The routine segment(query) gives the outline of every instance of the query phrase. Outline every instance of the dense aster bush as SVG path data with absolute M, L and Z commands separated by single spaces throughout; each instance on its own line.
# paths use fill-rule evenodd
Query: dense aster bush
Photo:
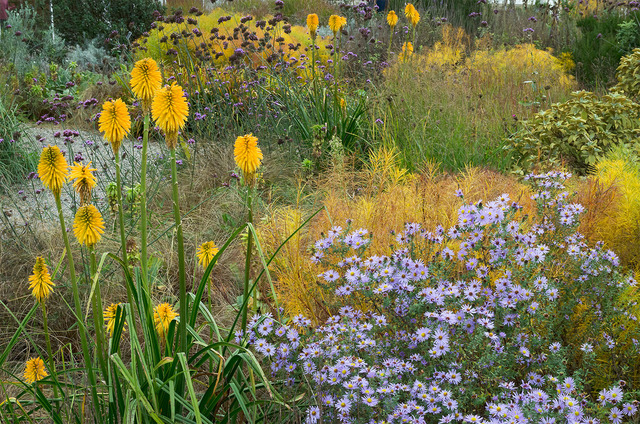
M 616 316 L 634 317 L 620 309 L 619 295 L 636 281 L 618 272 L 618 257 L 600 243 L 589 247 L 576 230 L 584 207 L 572 201 L 563 184 L 570 174 L 554 172 L 526 177 L 533 183 L 538 211 L 536 218 L 520 214 L 520 206 L 505 195 L 486 203 L 480 202 L 460 207 L 457 225 L 427 230 L 417 223 L 409 223 L 395 235 L 395 248 L 390 256 L 364 256 L 373 236 L 367 229 L 335 226 L 316 242 L 311 260 L 321 268 L 318 277 L 325 289 L 334 291 L 342 308 L 323 325 L 311 329 L 311 320 L 299 315 L 286 322 L 278 322 L 269 314 L 254 317 L 249 326 L 248 341 L 271 369 L 272 379 L 282 384 L 284 392 L 300 400 L 305 392 L 311 398 L 303 411 L 308 422 L 390 423 L 401 422 L 489 422 L 493 423 L 618 422 L 637 411 L 623 390 L 624 382 L 608 381 L 608 387 L 592 386 L 596 351 L 610 347 L 612 339 L 622 341 L 615 324 Z M 581 340 L 576 339 L 571 322 L 589 322 Z M 627 331 L 626 336 L 635 355 L 636 336 Z

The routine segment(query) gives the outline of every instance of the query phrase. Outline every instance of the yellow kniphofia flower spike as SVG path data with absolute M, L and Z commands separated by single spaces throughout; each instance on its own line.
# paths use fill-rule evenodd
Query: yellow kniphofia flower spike
M 68 179 L 73 181 L 73 187 L 80 196 L 80 204 L 83 205 L 88 203 L 91 198 L 91 192 L 96 184 L 96 179 L 92 172 L 98 170 L 90 167 L 92 162 L 90 162 L 86 165 L 74 162 L 74 164 L 70 169 Z
M 33 273 L 29 278 L 29 288 L 32 292 L 32 294 L 36 299 L 39 304 L 46 300 L 53 291 L 52 289 L 55 285 L 52 280 L 46 264 L 44 258 L 40 257 L 37 257 L 33 269 Z
M 213 258 L 219 251 L 219 250 L 213 241 L 209 241 L 201 244 L 197 252 L 197 255 L 200 265 L 204 268 L 208 267 Z
M 143 108 L 146 114 L 149 110 L 153 98 L 156 93 L 162 86 L 162 77 L 157 64 L 152 58 L 145 58 L 136 62 L 131 73 L 130 85 L 135 96 L 142 101 Z
M 166 85 L 156 92 L 152 105 L 152 116 L 158 126 L 165 134 L 167 145 L 171 150 L 176 148 L 178 131 L 183 128 L 186 123 L 189 111 L 189 107 L 183 89 L 174 82 L 170 85 Z
M 117 154 L 123 140 L 130 131 L 131 127 L 131 121 L 127 106 L 120 98 L 113 101 L 105 101 L 99 120 L 99 131 L 104 133 L 104 137 L 111 145 L 114 154 Z
M 251 134 L 237 137 L 234 148 L 234 156 L 237 166 L 242 170 L 246 185 L 253 183 L 253 177 L 256 171 L 261 164 L 263 157 L 262 151 L 257 145 L 258 139 Z
M 90 204 L 79 207 L 76 213 L 73 226 L 74 234 L 80 244 L 85 244 L 90 248 L 100 241 L 102 232 L 104 234 L 104 222 L 100 213 L 94 205 Z
M 45 369 L 44 361 L 39 357 L 29 359 L 26 363 L 26 366 L 24 374 L 24 377 L 27 383 L 31 384 L 44 378 L 49 375 Z
M 38 166 L 38 174 L 44 186 L 51 190 L 56 197 L 60 195 L 62 187 L 67 177 L 68 169 L 68 164 L 59 148 L 56 146 L 49 145 L 42 150 Z

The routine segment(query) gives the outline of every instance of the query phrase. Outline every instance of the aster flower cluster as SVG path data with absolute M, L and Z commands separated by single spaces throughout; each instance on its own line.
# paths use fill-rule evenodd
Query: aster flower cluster
M 607 421 L 616 423 L 636 412 L 635 404 L 629 402 L 620 385 L 605 388 L 597 400 L 581 391 L 599 349 L 611 348 L 613 324 L 614 302 L 621 290 L 636 282 L 617 273 L 617 256 L 600 245 L 590 248 L 576 230 L 582 207 L 571 203 L 562 183 L 569 175 L 560 173 L 528 176 L 538 189 L 534 195 L 542 213 L 536 219 L 523 217 L 520 206 L 504 195 L 491 202 L 461 206 L 457 224 L 448 229 L 439 226 L 430 232 L 417 223 L 408 223 L 396 236 L 396 246 L 390 255 L 363 256 L 371 237 L 366 230 L 334 227 L 315 245 L 312 260 L 326 269 L 317 276 L 326 289 L 334 291 L 339 304 L 329 306 L 334 312 L 322 326 L 310 328 L 311 322 L 300 315 L 288 322 L 278 323 L 271 315 L 257 316 L 250 323 L 246 339 L 270 368 L 273 378 L 292 391 L 309 390 L 312 400 L 305 411 L 308 423 L 323 422 L 367 423 L 485 422 L 490 423 L 585 423 Z M 573 320 L 587 317 L 592 318 L 586 341 L 575 346 Z M 580 361 L 583 368 L 574 374 L 566 367 L 567 359 Z

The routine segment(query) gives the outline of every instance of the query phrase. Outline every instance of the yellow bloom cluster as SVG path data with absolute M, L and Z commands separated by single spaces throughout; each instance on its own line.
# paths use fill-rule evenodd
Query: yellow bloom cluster
M 62 187 L 67 177 L 68 169 L 68 165 L 62 153 L 58 147 L 49 145 L 42 150 L 38 167 L 38 173 L 43 185 L 51 190 L 56 197 L 60 196 Z
M 167 303 L 163 303 L 154 308 L 154 320 L 157 332 L 162 339 L 166 338 L 170 323 L 178 316 L 178 313 L 174 312 L 172 306 Z
M 91 198 L 91 191 L 96 184 L 96 179 L 92 172 L 98 170 L 94 168 L 90 168 L 91 162 L 86 165 L 84 165 L 74 162 L 74 166 L 70 167 L 69 180 L 73 180 L 73 187 L 80 196 L 80 201 L 81 205 L 87 204 Z
M 416 9 L 413 4 L 409 3 L 408 3 L 405 8 L 405 15 L 406 17 L 414 28 L 418 23 L 420 19 L 420 15 L 418 11 Z
M 316 32 L 318 28 L 319 23 L 319 19 L 317 14 L 309 14 L 307 17 L 307 26 L 309 30 L 311 37 L 314 38 L 316 37 Z
M 204 268 L 208 267 L 213 258 L 219 251 L 219 250 L 213 241 L 209 241 L 200 245 L 200 246 L 197 252 L 197 256 L 199 260 L 199 264 Z
M 113 101 L 106 101 L 103 105 L 103 109 L 99 119 L 99 131 L 105 133 L 104 137 L 111 145 L 114 154 L 117 154 L 123 139 L 130 130 L 131 126 L 131 122 L 127 106 L 120 98 Z
M 155 93 L 161 88 L 162 82 L 162 77 L 156 62 L 150 58 L 145 58 L 136 62 L 132 71 L 130 83 L 134 95 L 142 101 L 145 112 L 148 111 Z
M 391 28 L 392 29 L 396 26 L 399 18 L 395 12 L 396 11 L 390 10 L 387 16 L 387 22 L 388 24 Z
M 29 359 L 26 363 L 26 368 L 24 373 L 24 377 L 27 383 L 31 384 L 44 378 L 49 375 L 45 369 L 43 360 L 39 357 Z
M 105 310 L 103 314 L 104 323 L 109 337 L 113 335 L 115 325 L 115 321 L 118 307 L 121 303 L 113 303 L 108 306 Z
M 246 184 L 251 184 L 255 173 L 258 167 L 260 166 L 263 155 L 261 149 L 257 145 L 258 139 L 251 134 L 237 137 L 234 148 L 234 157 L 237 165 L 242 170 L 244 179 Z
M 334 36 L 346 25 L 347 21 L 346 17 L 344 17 L 336 15 L 331 15 L 328 22 L 329 28 L 333 31 L 334 35 Z
M 37 302 L 41 303 L 48 298 L 53 291 L 52 287 L 56 286 L 52 281 L 46 264 L 44 258 L 40 257 L 37 257 L 33 269 L 33 273 L 29 278 L 29 287 L 32 291 L 32 295 L 36 298 Z
M 94 246 L 101 238 L 101 234 L 104 233 L 104 222 L 100 213 L 94 205 L 90 204 L 79 207 L 76 213 L 73 226 L 74 234 L 80 244 L 85 244 L 89 247 Z
M 170 86 L 166 85 L 158 91 L 153 99 L 152 108 L 152 116 L 158 126 L 164 132 L 167 145 L 171 150 L 176 148 L 178 131 L 183 128 L 187 120 L 189 109 L 183 89 L 174 82 Z

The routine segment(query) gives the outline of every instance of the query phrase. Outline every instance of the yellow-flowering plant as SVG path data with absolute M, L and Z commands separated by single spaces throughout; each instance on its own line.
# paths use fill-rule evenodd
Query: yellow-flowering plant
M 115 155 L 117 156 L 122 142 L 126 135 L 130 132 L 131 126 L 131 122 L 127 106 L 120 98 L 113 101 L 107 101 L 103 104 L 103 108 L 99 120 L 99 130 L 104 133 L 104 137 L 110 144 Z
M 166 85 L 155 93 L 152 105 L 152 115 L 157 125 L 165 134 L 166 143 L 171 153 L 172 194 L 173 198 L 173 210 L 176 229 L 177 247 L 178 252 L 180 315 L 179 327 L 180 351 L 186 353 L 187 345 L 187 332 L 186 327 L 187 317 L 186 278 L 184 244 L 182 221 L 180 214 L 176 157 L 176 149 L 178 133 L 185 125 L 188 117 L 189 109 L 183 88 L 173 83 L 170 85 Z
M 69 180 L 73 181 L 73 187 L 80 196 L 80 204 L 84 205 L 91 201 L 91 192 L 96 184 L 96 179 L 92 172 L 96 171 L 96 169 L 91 167 L 91 161 L 87 165 L 83 165 L 76 162 L 71 166 L 69 176 L 68 175 Z
M 32 384 L 43 379 L 48 376 L 48 374 L 44 366 L 44 361 L 39 357 L 35 357 L 37 358 L 32 358 L 27 361 L 25 366 L 24 377 L 28 384 Z
M 59 148 L 59 147 L 49 145 L 42 150 L 38 167 L 38 172 L 40 179 L 45 187 L 52 191 L 57 200 L 59 198 L 61 193 L 62 187 L 66 180 L 69 166 L 67 162 Z
M 316 34 L 318 28 L 319 22 L 318 15 L 314 13 L 315 14 L 309 14 L 307 17 L 307 26 L 312 40 L 315 40 Z
M 151 103 L 157 91 L 161 88 L 162 82 L 162 76 L 155 60 L 147 57 L 136 62 L 131 72 L 131 77 L 130 84 L 133 92 L 136 97 L 141 100 L 145 113 L 150 112 Z
M 336 37 L 339 31 L 345 26 L 347 22 L 346 17 L 344 17 L 337 15 L 331 15 L 329 18 L 328 25 L 331 30 L 334 34 L 334 37 Z

